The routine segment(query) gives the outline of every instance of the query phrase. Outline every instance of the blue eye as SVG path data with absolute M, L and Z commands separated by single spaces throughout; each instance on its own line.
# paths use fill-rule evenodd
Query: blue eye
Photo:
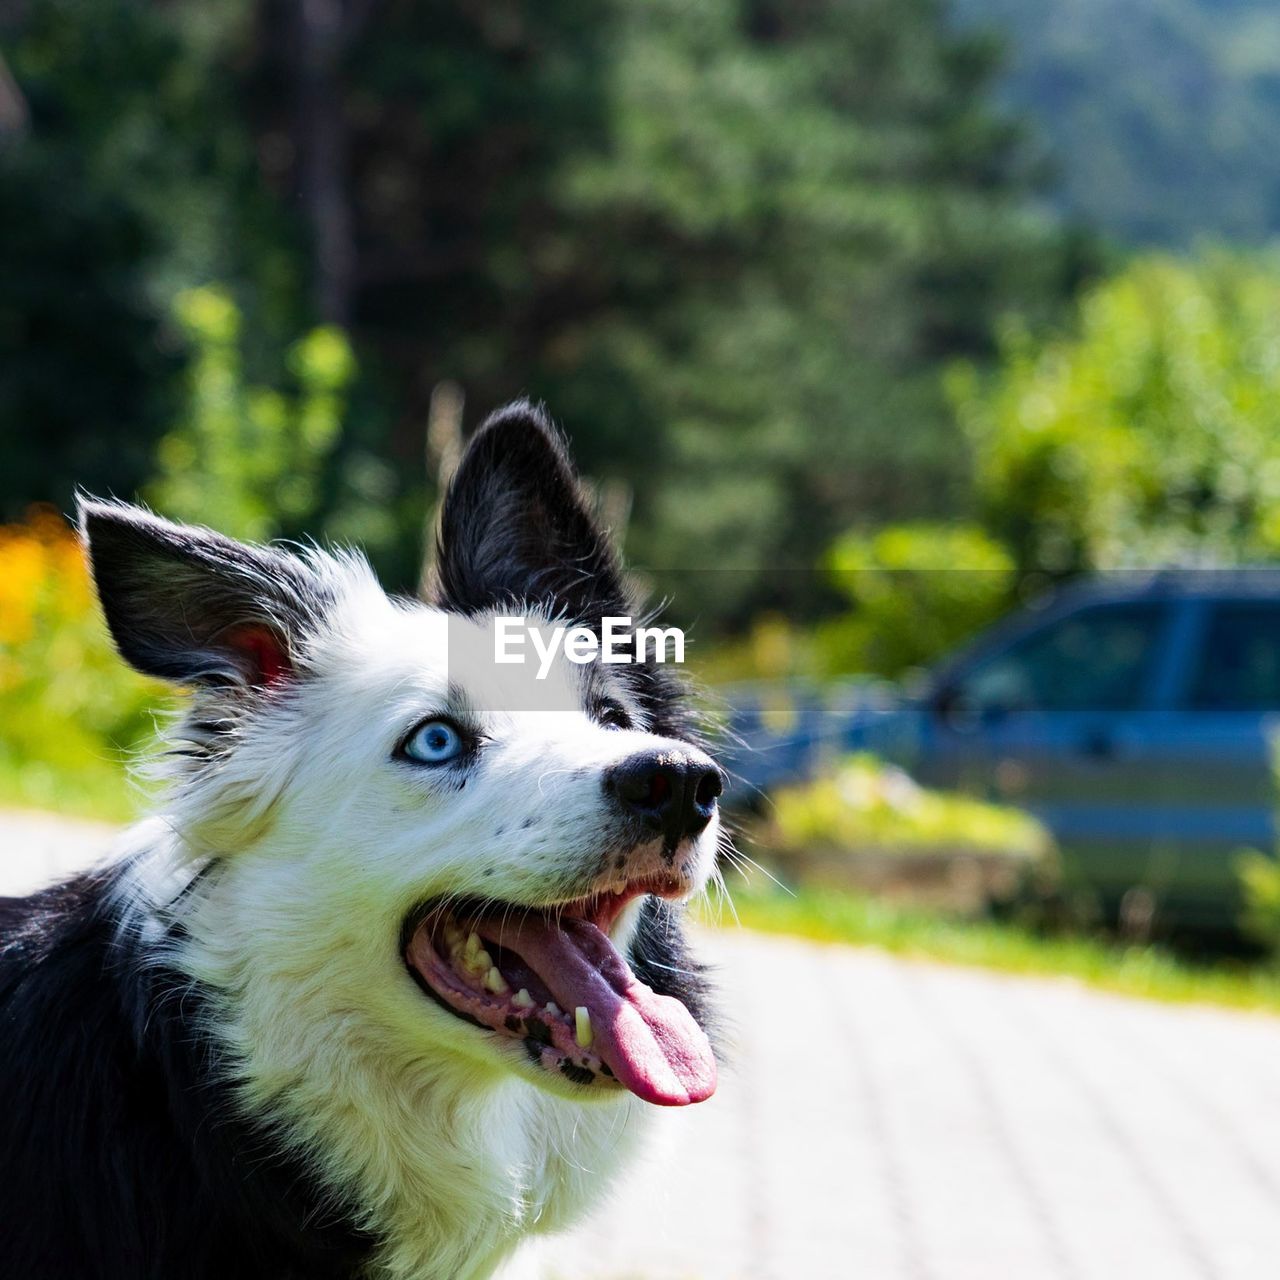
M 417 728 L 405 742 L 402 751 L 405 756 L 418 763 L 436 765 L 450 762 L 462 754 L 465 746 L 461 732 L 448 720 L 437 719 L 428 721 Z

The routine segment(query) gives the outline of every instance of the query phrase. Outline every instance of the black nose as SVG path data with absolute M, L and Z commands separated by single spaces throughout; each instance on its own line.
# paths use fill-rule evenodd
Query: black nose
M 707 757 L 691 750 L 641 753 L 628 758 L 606 772 L 603 782 L 604 789 L 615 796 L 625 810 L 634 815 L 650 830 L 662 833 L 671 848 L 683 838 L 695 836 L 704 829 L 716 810 L 717 800 L 723 789 L 723 774 Z

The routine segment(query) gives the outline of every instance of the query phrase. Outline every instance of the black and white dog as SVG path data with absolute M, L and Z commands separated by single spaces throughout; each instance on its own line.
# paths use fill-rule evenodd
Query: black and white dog
M 117 503 L 82 502 L 82 526 L 101 603 L 120 653 L 139 670 L 189 686 L 195 693 L 169 744 L 172 782 L 163 812 L 133 830 L 121 860 L 23 900 L 0 900 L 0 1276 L 65 1280 L 290 1280 L 361 1277 L 467 1280 L 492 1275 L 526 1234 L 558 1229 L 598 1199 L 653 1104 L 692 1104 L 713 1093 L 717 1068 L 706 1034 L 706 980 L 682 941 L 679 904 L 714 876 L 721 773 L 695 742 L 676 678 L 658 665 L 557 662 L 535 691 L 538 667 L 477 663 L 495 612 L 599 625 L 633 610 L 614 554 L 588 511 L 560 438 L 538 411 L 520 403 L 493 417 L 471 441 L 443 507 L 433 602 L 388 599 L 359 556 L 254 548 Z

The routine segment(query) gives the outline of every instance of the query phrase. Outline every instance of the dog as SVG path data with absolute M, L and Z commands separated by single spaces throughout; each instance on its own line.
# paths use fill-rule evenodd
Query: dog
M 717 1083 L 710 984 L 680 929 L 684 903 L 715 876 L 722 774 L 700 742 L 679 675 L 649 658 L 628 664 L 555 662 L 551 671 L 481 661 L 498 615 L 595 627 L 635 607 L 617 557 L 584 497 L 562 438 L 540 409 L 521 401 L 492 416 L 472 438 L 442 504 L 432 590 L 425 602 L 389 598 L 358 554 L 246 546 L 206 529 L 173 524 L 133 505 L 80 498 L 80 525 L 100 603 L 118 652 L 137 670 L 190 688 L 189 706 L 168 732 L 166 800 L 110 864 L 0 907 L 0 1275 L 78 1280 L 479 1280 L 499 1269 L 527 1235 L 561 1229 L 600 1199 L 657 1105 L 687 1105 L 709 1097 Z

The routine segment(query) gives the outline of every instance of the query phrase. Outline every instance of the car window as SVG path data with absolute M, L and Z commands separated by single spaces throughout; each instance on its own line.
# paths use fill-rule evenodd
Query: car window
M 1191 706 L 1204 710 L 1259 711 L 1280 709 L 1280 602 L 1243 601 L 1215 605 L 1212 609 L 1189 693 Z
M 1015 643 L 965 676 L 956 690 L 969 713 L 980 715 L 998 711 L 1054 711 L 1129 710 L 1141 704 L 1146 691 L 1164 609 L 1154 602 L 1121 605 L 1093 606 L 1053 622 Z

